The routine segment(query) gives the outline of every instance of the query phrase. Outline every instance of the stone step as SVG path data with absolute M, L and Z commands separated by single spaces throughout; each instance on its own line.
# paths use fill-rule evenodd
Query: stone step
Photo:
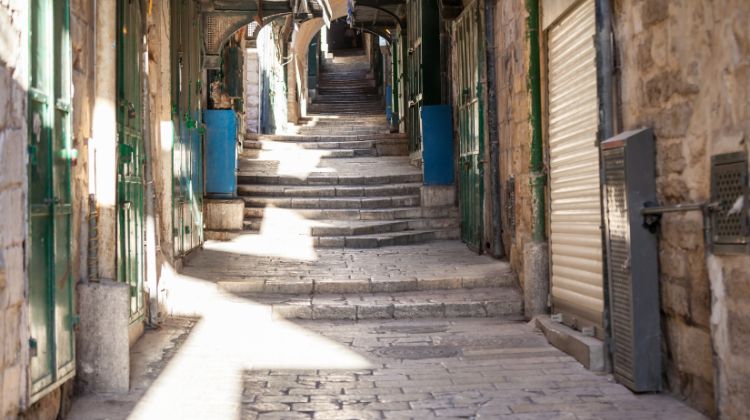
M 313 104 L 318 106 L 329 105 L 355 107 L 359 109 L 364 106 L 372 106 L 373 108 L 382 106 L 380 100 L 377 96 L 362 93 L 358 94 L 337 96 L 333 95 L 329 96 L 325 95 L 318 95 L 313 102 Z
M 323 147 L 316 147 L 312 145 L 291 148 L 289 147 L 282 147 L 264 142 L 249 141 L 244 143 L 243 152 L 239 155 L 240 159 L 271 160 L 278 160 L 279 154 L 283 154 L 287 157 L 292 157 L 297 156 L 305 159 L 309 158 L 311 152 L 316 154 L 314 158 L 328 158 L 332 159 L 366 157 L 391 156 L 404 156 L 408 155 L 408 143 L 404 141 L 392 142 L 369 143 L 361 145 L 364 147 L 346 148 L 328 148 L 328 144 L 324 144 Z
M 360 233 L 346 236 L 332 236 L 300 235 L 300 238 L 307 242 L 314 248 L 361 249 L 371 249 L 395 246 L 417 245 L 439 240 L 453 240 L 459 238 L 460 232 L 458 228 L 451 229 L 429 230 L 406 230 L 365 235 Z M 204 230 L 206 240 L 228 241 L 247 236 L 257 235 L 261 232 L 259 226 L 253 222 L 244 230 L 236 231 Z M 279 232 L 284 232 L 282 226 Z
M 341 106 L 321 104 L 317 104 L 313 103 L 308 109 L 312 112 L 328 114 L 338 114 L 357 115 L 367 113 L 374 111 L 378 111 L 383 110 L 383 105 L 379 104 L 371 106 L 352 108 Z
M 361 94 L 372 96 L 374 100 L 379 100 L 383 97 L 379 94 L 379 90 L 375 85 L 365 84 L 347 83 L 338 86 L 331 84 L 319 85 L 317 86 L 315 100 L 320 97 L 329 95 L 333 97 L 340 97 L 351 96 Z
M 457 270 L 444 267 L 439 271 L 431 270 L 417 270 L 411 273 L 372 273 L 359 277 L 353 274 L 335 273 L 325 270 L 316 274 L 305 272 L 295 276 L 285 271 L 274 274 L 259 267 L 227 267 L 219 285 L 226 290 L 237 293 L 304 294 L 308 295 L 328 293 L 367 293 L 402 292 L 432 290 L 483 289 L 516 286 L 516 278 L 508 263 L 503 261 L 489 260 Z M 352 251 L 343 250 L 334 252 L 347 253 L 357 252 L 366 253 L 373 251 Z M 332 252 L 327 249 L 320 252 Z M 405 250 L 414 249 L 406 246 Z M 193 269 L 200 271 L 200 266 Z
M 360 249 L 367 249 L 380 248 L 388 246 L 410 245 L 426 243 L 438 239 L 445 239 L 438 236 L 436 231 L 424 230 L 422 231 L 406 231 L 388 232 L 366 235 L 338 236 L 315 237 L 313 245 L 317 248 L 337 248 Z
M 495 317 L 520 317 L 522 308 L 522 297 L 516 287 L 500 287 L 466 290 L 425 291 L 336 294 L 315 294 L 311 296 L 297 296 L 250 293 L 241 293 L 241 297 L 268 307 L 274 317 L 284 319 L 341 320 L 392 319 L 449 318 L 470 317 L 474 318 Z
M 331 158 L 377 156 L 404 156 L 408 155 L 409 144 L 407 140 L 386 140 L 380 141 L 364 140 L 337 142 L 299 143 L 290 147 L 283 147 L 277 144 L 267 142 L 252 140 L 245 140 L 242 145 L 245 150 L 271 150 L 282 151 L 288 155 L 300 154 L 302 156 L 309 156 L 309 154 L 303 154 L 301 149 L 309 151 L 316 150 L 319 158 L 329 157 Z M 250 153 L 245 157 L 252 158 L 260 157 L 260 153 Z
M 407 195 L 420 195 L 421 183 L 405 183 L 403 184 L 380 185 L 366 186 L 309 186 L 259 185 L 238 185 L 238 194 L 241 196 L 293 197 L 377 197 Z
M 396 208 L 411 207 L 420 205 L 420 195 L 406 195 L 404 196 L 368 197 L 275 197 L 249 196 L 240 196 L 245 202 L 246 207 L 266 207 L 270 206 L 278 208 L 295 209 L 363 209 Z
M 344 149 L 322 150 L 318 152 L 320 158 L 347 158 L 367 156 L 375 156 L 376 154 L 374 148 L 370 148 L 366 149 Z M 255 144 L 241 152 L 240 158 L 251 159 L 260 159 L 262 157 L 268 160 L 269 156 L 265 156 L 260 152 L 275 151 L 292 156 L 296 154 L 304 158 L 305 154 L 299 151 L 266 147 L 257 148 Z
M 367 176 L 361 175 L 311 174 L 306 179 L 301 179 L 293 176 L 275 175 L 263 175 L 253 172 L 247 172 L 239 171 L 237 177 L 238 184 L 256 184 L 279 185 L 385 185 L 390 184 L 413 183 L 422 181 L 422 174 L 418 173 Z
M 362 220 L 379 221 L 428 218 L 445 219 L 458 217 L 458 209 L 453 206 L 443 206 L 439 207 L 411 207 L 376 209 L 298 209 L 294 211 L 301 217 L 311 220 Z M 263 218 L 265 213 L 265 208 L 261 207 L 245 207 L 244 212 L 244 219 Z
M 410 226 L 410 221 L 406 220 L 400 221 L 351 221 L 329 220 L 321 220 L 316 222 L 311 223 L 309 235 L 313 237 L 352 236 L 396 232 L 408 230 Z M 259 232 L 264 223 L 264 219 L 245 219 L 244 224 L 245 228 L 244 232 Z M 283 226 L 273 226 L 265 226 L 265 229 L 270 229 L 283 228 Z
M 296 135 L 274 135 L 268 134 L 246 133 L 245 140 L 282 142 L 299 143 L 342 142 L 369 141 L 407 140 L 408 136 L 404 133 L 375 133 L 353 134 L 327 135 L 306 135 L 302 134 Z
M 355 82 L 374 81 L 374 77 L 368 68 L 360 69 L 337 69 L 334 71 L 329 71 L 325 67 L 318 77 L 318 82 L 323 83 L 333 81 L 350 81 Z
M 410 219 L 391 221 L 331 220 L 320 220 L 311 223 L 309 235 L 313 237 L 343 237 L 407 231 L 429 230 L 437 232 L 436 236 L 440 239 L 453 239 L 458 236 L 459 230 L 458 218 L 427 218 L 425 219 Z M 265 220 L 261 218 L 245 218 L 244 223 L 244 231 L 234 233 L 258 233 L 262 229 L 283 229 L 284 226 L 269 225 L 264 226 Z

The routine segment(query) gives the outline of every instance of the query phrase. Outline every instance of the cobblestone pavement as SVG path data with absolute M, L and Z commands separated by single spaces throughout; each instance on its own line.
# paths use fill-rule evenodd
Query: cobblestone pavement
M 159 331 L 148 331 L 133 352 L 133 388 L 128 395 L 88 396 L 75 400 L 70 419 L 389 419 L 394 418 L 439 419 L 701 419 L 705 418 L 666 394 L 635 395 L 612 380 L 611 376 L 591 373 L 570 357 L 547 344 L 544 338 L 526 323 L 491 319 L 389 320 L 358 322 L 302 321 L 294 323 L 256 318 L 251 326 L 228 328 L 224 336 L 210 318 L 199 321 L 191 333 L 192 321 L 170 321 Z M 224 305 L 231 314 L 232 303 Z
M 621 419 L 701 419 L 705 417 L 666 395 L 635 395 L 606 375 L 598 375 L 588 371 L 573 359 L 547 344 L 543 336 L 524 323 L 489 320 L 421 320 L 348 323 L 303 322 L 299 325 L 344 345 L 369 360 L 374 366 L 368 369 L 248 370 L 243 375 L 242 418 L 386 419 L 403 418 Z
M 249 236 L 232 242 L 211 241 L 186 264 L 185 273 L 191 276 L 217 282 L 230 288 L 233 282 L 254 283 L 257 287 L 276 282 L 297 284 L 296 293 L 308 293 L 312 291 L 315 283 L 353 283 L 363 285 L 389 283 L 394 287 L 393 291 L 419 289 L 418 280 L 423 280 L 422 289 L 436 288 L 438 282 L 442 288 L 457 288 L 470 286 L 469 282 L 474 281 L 474 287 L 485 287 L 489 285 L 479 279 L 490 279 L 503 275 L 511 275 L 509 263 L 471 252 L 465 245 L 458 241 L 439 241 L 426 244 L 377 249 L 313 249 L 309 246 L 300 245 L 296 251 L 294 241 L 282 238 L 276 244 L 273 237 L 264 237 L 263 246 L 259 246 Z M 326 292 L 338 292 L 333 289 L 326 289 Z M 451 287 L 450 281 L 458 284 Z M 467 279 L 464 285 L 461 279 Z M 236 284 L 234 290 L 240 290 Z

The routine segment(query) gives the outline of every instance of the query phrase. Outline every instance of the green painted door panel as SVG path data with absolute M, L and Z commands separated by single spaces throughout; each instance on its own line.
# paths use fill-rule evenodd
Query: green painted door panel
M 118 273 L 118 281 L 129 284 L 131 292 L 130 319 L 135 320 L 142 316 L 144 305 L 143 291 L 144 261 L 143 235 L 144 193 L 144 179 L 143 174 L 145 159 L 142 131 L 141 47 L 142 38 L 141 9 L 140 0 L 119 0 L 118 5 L 118 38 L 117 51 L 118 55 L 117 76 L 118 172 L 118 253 L 117 257 Z
M 72 120 L 72 109 L 71 92 L 72 70 L 69 16 L 69 1 L 54 1 L 55 43 L 54 65 L 55 71 L 54 81 L 55 101 L 54 111 L 53 160 L 53 183 L 54 233 L 55 301 L 56 365 L 59 377 L 72 372 L 75 366 L 73 328 L 74 316 L 72 278 L 71 231 L 72 227 L 71 161 L 73 155 L 71 134 Z
M 75 317 L 73 301 L 73 281 L 71 259 L 71 229 L 72 205 L 70 184 L 71 160 L 75 153 L 71 147 L 71 58 L 69 20 L 69 1 L 31 0 L 30 5 L 30 80 L 28 108 L 29 198 L 29 250 L 28 254 L 30 346 L 31 357 L 29 371 L 31 386 L 31 402 L 35 401 L 74 374 L 75 365 L 73 323 Z
M 410 152 L 421 151 L 422 145 L 421 107 L 425 105 L 432 105 L 441 103 L 440 66 L 440 39 L 439 30 L 440 18 L 437 7 L 437 0 L 407 0 L 407 21 L 409 25 L 407 30 L 404 54 L 406 58 L 406 100 L 407 128 L 410 140 Z
M 202 44 L 200 20 L 197 6 L 194 0 L 171 0 L 171 34 L 173 45 L 171 61 L 172 70 L 178 77 L 172 77 L 172 97 L 173 101 L 172 125 L 174 129 L 173 156 L 173 211 L 174 255 L 179 257 L 201 244 L 203 240 L 202 206 L 203 202 L 203 152 L 202 148 L 203 132 L 201 96 L 202 89 L 201 78 L 201 48 Z
M 455 79 L 458 85 L 458 97 L 456 102 L 459 143 L 459 203 L 461 218 L 461 238 L 470 247 L 478 251 L 481 247 L 483 196 L 483 175 L 484 117 L 482 84 L 481 80 L 484 66 L 483 13 L 477 0 L 464 10 L 454 24 L 455 50 L 457 61 L 457 72 Z

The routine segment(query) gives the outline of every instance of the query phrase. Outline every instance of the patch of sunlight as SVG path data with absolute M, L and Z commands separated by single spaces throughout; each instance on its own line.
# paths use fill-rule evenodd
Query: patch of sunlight
M 219 292 L 213 283 L 183 275 L 179 275 L 172 279 L 170 286 L 170 312 L 175 315 L 199 315 L 201 319 L 182 346 L 136 406 L 129 418 L 134 419 L 189 418 L 238 419 L 241 411 L 243 371 L 262 369 L 284 370 L 291 369 L 367 369 L 375 367 L 370 361 L 338 343 L 286 321 L 272 319 L 271 308 L 245 299 Z
M 264 141 L 264 149 L 260 150 L 258 156 L 257 160 L 264 161 L 274 161 L 279 162 L 275 172 L 276 175 L 294 177 L 302 180 L 307 178 L 312 172 L 329 172 L 334 171 L 330 168 L 322 168 L 318 166 L 322 158 L 331 155 L 330 151 L 326 150 L 310 149 L 306 149 L 296 144 L 273 141 Z
M 217 241 L 207 241 L 204 245 L 205 249 L 219 250 L 230 253 L 245 255 L 277 257 L 294 260 L 313 261 L 318 257 L 314 247 L 314 239 L 311 235 L 311 228 L 320 224 L 315 221 L 307 219 L 301 215 L 296 210 L 279 208 L 268 206 L 264 210 L 262 223 L 258 234 L 249 233 L 238 237 L 230 241 L 221 242 Z

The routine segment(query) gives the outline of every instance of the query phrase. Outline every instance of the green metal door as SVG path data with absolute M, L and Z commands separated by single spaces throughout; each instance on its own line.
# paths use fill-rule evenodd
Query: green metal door
M 200 18 L 195 0 L 172 0 L 171 5 L 172 75 L 172 94 L 173 104 L 172 122 L 174 129 L 173 156 L 173 211 L 174 255 L 178 257 L 183 255 L 203 243 L 203 224 L 202 217 L 203 195 L 203 157 L 202 143 L 203 133 L 201 95 L 202 90 L 201 77 L 201 48 L 202 44 Z
M 75 366 L 73 327 L 76 319 L 73 303 L 71 252 L 71 223 L 70 160 L 76 153 L 71 147 L 71 54 L 69 33 L 69 3 L 65 0 L 32 0 L 30 4 L 30 72 L 28 109 L 29 195 L 29 246 L 28 259 L 30 315 L 30 364 L 31 402 L 37 400 L 74 374 Z
M 410 151 L 415 152 L 421 150 L 421 129 L 420 110 L 422 103 L 423 82 L 422 77 L 422 21 L 421 17 L 422 13 L 422 0 L 407 0 L 407 21 L 409 25 L 407 33 L 407 61 L 408 83 L 407 88 L 408 92 L 407 129 L 410 141 Z
M 141 47 L 142 40 L 141 11 L 139 0 L 119 0 L 118 5 L 117 82 L 118 165 L 118 204 L 118 252 L 117 257 L 118 281 L 129 284 L 131 292 L 131 320 L 135 320 L 142 316 L 144 306 L 143 289 L 144 265 L 144 250 L 143 246 L 144 232 L 143 218 L 144 212 L 144 176 L 145 152 L 143 144 L 142 132 Z
M 417 152 L 422 150 L 421 109 L 423 105 L 439 104 L 441 100 L 440 73 L 440 50 L 439 27 L 440 20 L 436 0 L 407 0 L 407 19 L 408 25 L 406 40 L 404 45 L 406 58 L 407 94 L 407 130 L 410 140 L 410 152 Z
M 484 122 L 482 92 L 482 78 L 484 66 L 483 13 L 479 0 L 475 0 L 472 4 L 468 6 L 454 24 L 455 51 L 457 63 L 455 80 L 458 85 L 458 97 L 456 101 L 459 144 L 459 202 L 461 217 L 461 239 L 474 250 L 481 250 L 483 195 L 483 162 Z

